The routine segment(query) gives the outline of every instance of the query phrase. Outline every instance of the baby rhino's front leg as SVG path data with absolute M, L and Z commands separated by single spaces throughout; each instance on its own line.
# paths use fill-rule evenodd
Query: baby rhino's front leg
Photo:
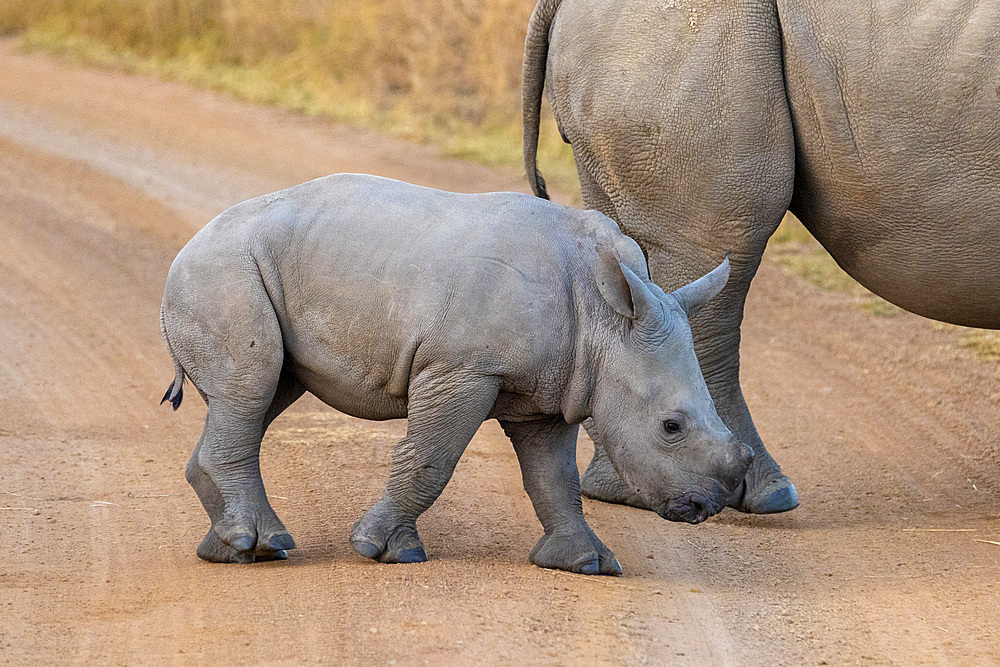
M 585 521 L 582 511 L 576 455 L 578 427 L 569 425 L 559 416 L 542 420 L 527 422 L 499 422 L 514 445 L 520 463 L 524 485 L 545 532 L 530 554 L 531 562 L 541 567 L 566 570 L 583 574 L 598 574 L 619 575 L 623 570 L 614 555 L 596 536 Z

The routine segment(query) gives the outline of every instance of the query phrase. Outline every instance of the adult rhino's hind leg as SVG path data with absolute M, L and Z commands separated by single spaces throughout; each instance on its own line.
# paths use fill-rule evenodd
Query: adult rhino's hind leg
M 750 233 L 737 234 L 721 244 L 734 262 L 730 282 L 722 293 L 691 322 L 697 352 L 706 381 L 720 416 L 729 428 L 755 450 L 755 459 L 744 481 L 728 505 L 742 512 L 763 514 L 790 511 L 799 505 L 795 487 L 771 456 L 758 435 L 740 387 L 739 376 L 740 329 L 745 301 L 751 281 L 761 261 L 767 240 L 777 226 L 784 213 L 785 198 L 778 197 L 780 203 L 760 211 L 747 223 Z M 588 161 L 578 154 L 577 161 L 585 206 L 601 211 L 617 220 L 625 233 L 633 236 L 647 252 L 651 277 L 661 286 L 675 288 L 680 284 L 669 285 L 679 274 L 695 278 L 713 268 L 718 258 L 712 255 L 699 264 L 698 257 L 681 257 L 670 247 L 665 248 L 654 238 L 664 231 L 656 227 L 651 231 L 641 225 L 629 226 L 630 217 L 642 221 L 651 216 L 623 214 L 593 176 L 582 165 Z M 591 419 L 583 425 L 594 441 L 595 453 L 581 480 L 581 491 L 584 496 L 598 500 L 648 509 L 642 498 L 622 480 L 601 447 L 599 435 L 592 428 Z M 729 214 L 719 213 L 719 217 L 727 219 Z M 752 192 L 746 192 L 747 199 L 753 198 Z M 668 220 L 682 220 L 681 215 Z
M 487 376 L 455 377 L 454 372 L 441 372 L 429 367 L 412 381 L 409 388 L 407 434 L 395 445 L 388 483 L 381 498 L 354 524 L 350 540 L 354 550 L 365 557 L 385 563 L 409 563 L 427 561 L 426 552 L 416 530 L 416 519 L 434 503 L 448 482 L 460 457 L 482 423 L 486 420 L 498 394 L 497 378 Z
M 754 426 L 739 386 L 739 344 L 744 301 L 768 240 L 790 203 L 795 177 L 795 139 L 785 83 L 782 34 L 776 4 L 715 2 L 700 13 L 696 30 L 681 11 L 670 11 L 658 0 L 562 0 L 556 12 L 536 13 L 526 47 L 525 67 L 535 83 L 525 94 L 536 94 L 541 75 L 560 128 L 573 147 L 585 204 L 612 217 L 646 252 L 652 279 L 668 292 L 710 271 L 728 254 L 733 265 L 730 280 L 723 292 L 690 321 L 699 362 L 719 415 L 733 433 L 755 449 L 755 459 L 731 505 L 745 512 L 764 513 L 792 510 L 798 503 L 796 491 L 766 450 Z M 599 440 L 595 457 L 582 479 L 582 493 L 603 500 L 639 504 L 600 450 Z M 536 119 L 527 106 L 524 126 L 528 133 Z M 734 53 L 753 55 L 745 58 L 731 58 Z
M 739 379 L 740 326 L 743 315 L 743 308 L 750 282 L 758 267 L 763 251 L 762 246 L 759 252 L 751 256 L 752 265 L 733 272 L 729 284 L 720 295 L 695 317 L 692 323 L 696 351 L 708 386 L 720 417 L 735 435 L 754 449 L 754 459 L 742 484 L 730 500 L 729 507 L 748 513 L 761 514 L 779 513 L 795 509 L 799 503 L 796 489 L 767 450 L 758 434 L 742 392 Z

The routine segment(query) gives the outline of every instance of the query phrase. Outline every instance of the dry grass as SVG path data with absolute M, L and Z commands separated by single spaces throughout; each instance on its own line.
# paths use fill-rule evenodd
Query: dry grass
M 797 218 L 790 212 L 787 211 L 778 228 L 771 237 L 769 241 L 769 245 L 776 246 L 791 243 L 805 245 L 813 242 L 813 237 Z
M 412 3 L 385 0 L 0 0 L 0 32 L 22 34 L 25 45 L 73 56 L 90 63 L 157 74 L 238 95 L 243 98 L 372 127 L 441 146 L 446 153 L 494 165 L 520 167 L 520 71 L 524 33 L 535 0 L 424 0 Z M 545 121 L 540 156 L 548 177 L 564 187 L 574 187 L 576 178 L 571 152 L 559 139 L 553 123 Z
M 945 331 L 956 337 L 958 346 L 972 351 L 983 361 L 1000 364 L 1000 331 L 979 329 L 937 322 L 934 327 L 939 330 Z
M 972 349 L 982 360 L 996 363 L 1000 361 L 1000 332 L 993 330 L 970 329 L 964 328 L 965 330 L 960 341 L 961 346 L 967 348 Z

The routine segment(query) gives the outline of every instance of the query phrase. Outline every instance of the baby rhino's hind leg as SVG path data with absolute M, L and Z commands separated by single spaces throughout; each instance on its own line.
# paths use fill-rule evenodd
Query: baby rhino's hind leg
M 206 561 L 224 563 L 247 563 L 287 559 L 287 550 L 294 548 L 294 541 L 285 529 L 284 525 L 276 516 L 262 492 L 255 500 L 263 500 L 252 511 L 248 512 L 244 522 L 255 524 L 257 539 L 253 549 L 240 551 L 223 541 L 216 529 L 215 516 L 224 516 L 224 512 L 208 510 L 210 504 L 214 507 L 223 507 L 221 492 L 199 463 L 202 441 L 199 442 L 188 464 L 187 478 L 195 489 L 213 520 L 213 524 L 197 550 L 198 556 Z M 304 388 L 293 378 L 282 373 L 275 395 L 265 416 L 261 431 L 265 433 L 270 423 L 305 392 Z M 257 479 L 263 491 L 263 482 L 257 467 Z M 260 539 L 260 535 L 268 535 L 266 539 Z M 264 520 L 252 520 L 254 516 Z
M 164 311 L 167 338 L 178 360 L 209 405 L 202 435 L 187 466 L 186 476 L 209 515 L 213 525 L 198 550 L 199 557 L 214 562 L 251 562 L 285 557 L 285 551 L 294 547 L 294 542 L 267 500 L 259 466 L 261 439 L 271 419 L 303 393 L 295 380 L 282 376 L 284 357 L 283 344 L 277 318 L 257 273 L 248 275 L 233 273 L 233 280 L 223 280 L 175 289 L 179 297 Z M 196 301 L 184 297 L 189 294 L 198 296 Z

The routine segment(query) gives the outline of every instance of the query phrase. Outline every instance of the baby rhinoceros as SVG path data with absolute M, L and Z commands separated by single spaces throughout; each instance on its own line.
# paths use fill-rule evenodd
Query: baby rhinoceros
M 259 469 L 260 442 L 270 423 L 307 390 L 338 411 L 369 420 L 408 418 L 406 435 L 395 446 L 384 495 L 354 525 L 350 544 L 363 556 L 383 562 L 417 562 L 427 560 L 415 523 L 439 496 L 473 435 L 485 420 L 497 418 L 514 446 L 527 492 L 545 532 L 529 555 L 535 565 L 587 574 L 618 574 L 621 566 L 584 521 L 575 456 L 579 423 L 589 418 L 618 474 L 653 508 L 667 519 L 696 523 L 721 510 L 743 480 L 754 452 L 730 433 L 717 414 L 696 359 L 687 318 L 722 289 L 729 277 L 728 259 L 710 273 L 668 295 L 650 281 L 643 253 L 609 218 L 518 193 L 455 194 L 372 176 L 347 174 L 326 177 L 239 204 L 219 215 L 182 249 L 168 273 L 161 313 L 163 332 L 177 372 L 165 398 L 178 407 L 185 373 L 208 404 L 207 419 L 185 473 L 213 522 L 197 553 L 205 561 L 242 563 L 283 558 L 295 543 L 269 504 Z

